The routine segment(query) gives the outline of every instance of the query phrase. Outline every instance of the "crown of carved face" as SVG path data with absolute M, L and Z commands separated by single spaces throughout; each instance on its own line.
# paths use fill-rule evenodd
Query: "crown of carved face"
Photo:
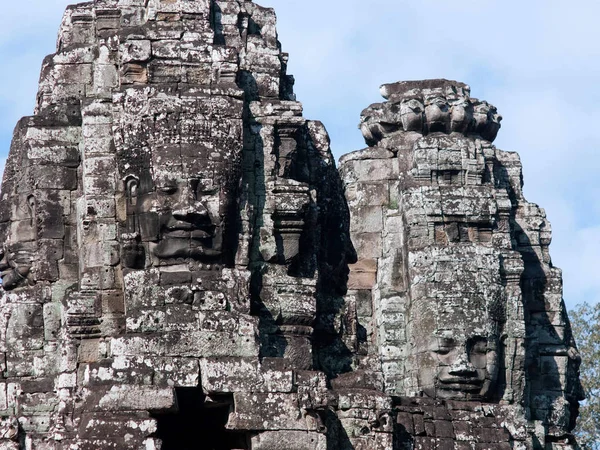
M 380 91 L 383 97 L 388 101 L 371 105 L 362 112 L 360 127 L 367 144 L 373 146 L 390 134 L 401 132 L 415 132 L 425 135 L 436 132 L 448 134 L 453 133 L 476 136 L 491 142 L 496 138 L 502 118 L 492 104 L 470 97 L 470 88 L 464 83 L 439 79 L 441 80 L 408 81 L 382 85 Z

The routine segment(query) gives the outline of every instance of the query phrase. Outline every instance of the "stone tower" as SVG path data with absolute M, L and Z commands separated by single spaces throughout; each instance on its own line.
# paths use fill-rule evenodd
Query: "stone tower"
M 552 232 L 543 210 L 523 198 L 521 165 L 517 154 L 499 150 L 491 144 L 499 131 L 501 118 L 493 105 L 470 97 L 469 86 L 445 79 L 384 84 L 380 91 L 387 102 L 370 106 L 362 112 L 360 127 L 369 148 L 342 157 L 341 170 L 352 215 L 350 233 L 358 254 L 358 262 L 352 266 L 347 301 L 357 304 L 358 321 L 364 324 L 365 353 L 380 360 L 386 394 L 414 399 L 402 402 L 400 422 L 424 449 L 433 440 L 457 439 L 477 446 L 510 443 L 512 448 L 560 448 L 573 444 L 569 431 L 573 429 L 582 392 L 578 377 L 579 359 L 562 299 L 562 272 L 553 266 L 548 251 Z M 449 419 L 453 426 L 422 428 L 423 415 L 432 404 L 450 409 Z M 487 407 L 486 422 L 476 419 Z
M 388 101 L 363 111 L 361 127 L 370 148 L 345 157 L 338 174 L 323 124 L 303 118 L 276 34 L 274 12 L 246 0 L 96 0 L 67 8 L 61 25 L 56 53 L 44 59 L 35 114 L 18 122 L 5 170 L 0 199 L 1 285 L 0 310 L 0 449 L 187 449 L 322 450 L 426 448 L 575 448 L 570 434 L 580 396 L 577 355 L 561 298 L 560 272 L 552 267 L 548 254 L 550 231 L 542 210 L 522 199 L 518 158 L 491 146 L 501 120 L 491 105 L 470 98 L 467 85 L 441 80 L 385 85 L 382 92 Z
M 323 448 L 325 437 L 319 411 L 326 408 L 326 375 L 315 370 L 312 337 L 318 312 L 344 289 L 348 261 L 356 259 L 347 233 L 349 216 L 324 126 L 304 119 L 276 36 L 274 12 L 247 1 L 107 1 L 69 6 L 60 29 L 57 52 L 44 60 L 35 115 L 21 120 L 17 126 L 2 185 L 0 231 L 3 245 L 1 314 L 3 378 L 0 384 L 0 409 L 8 427 L 0 448 L 159 448 L 255 448 L 292 447 L 285 442 L 303 442 L 306 448 Z

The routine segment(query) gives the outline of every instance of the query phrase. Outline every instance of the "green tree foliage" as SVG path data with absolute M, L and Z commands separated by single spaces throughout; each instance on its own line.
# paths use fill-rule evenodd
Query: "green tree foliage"
M 586 400 L 581 404 L 580 413 L 575 431 L 580 446 L 586 450 L 600 450 L 600 303 L 593 305 L 582 303 L 569 313 L 574 336 L 582 358 L 581 369 L 581 381 L 586 393 Z

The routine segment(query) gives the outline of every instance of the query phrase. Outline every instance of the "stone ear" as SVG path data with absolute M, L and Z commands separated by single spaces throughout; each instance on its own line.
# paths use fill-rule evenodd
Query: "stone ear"
M 31 227 L 35 226 L 36 214 L 36 208 L 37 202 L 35 196 L 32 194 L 27 197 L 27 206 L 31 215 Z
M 125 189 L 127 198 L 129 204 L 135 205 L 138 194 L 139 186 L 139 179 L 131 175 L 125 178 Z

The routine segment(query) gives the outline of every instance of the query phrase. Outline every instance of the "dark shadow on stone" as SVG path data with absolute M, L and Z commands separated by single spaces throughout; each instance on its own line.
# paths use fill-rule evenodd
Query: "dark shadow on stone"
M 246 170 L 242 177 L 248 197 L 246 201 L 254 205 L 252 229 L 253 233 L 250 251 L 250 271 L 252 272 L 250 285 L 251 303 L 251 315 L 259 318 L 260 358 L 271 357 L 284 357 L 287 343 L 275 318 L 266 306 L 261 298 L 263 287 L 263 262 L 259 251 L 260 233 L 263 222 L 266 187 L 265 182 L 263 144 L 260 134 L 262 125 L 257 123 L 250 110 L 250 102 L 257 100 L 259 96 L 257 83 L 252 73 L 248 71 L 239 71 L 237 81 L 238 87 L 244 91 L 244 120 L 243 141 L 245 145 L 242 167 Z M 251 147 L 247 147 L 248 143 L 253 143 Z
M 162 441 L 161 450 L 220 450 L 249 449 L 248 437 L 246 433 L 235 432 L 226 429 L 226 424 L 233 405 L 233 398 L 232 394 L 208 398 L 202 392 L 200 388 L 175 388 L 177 403 L 177 410 L 170 412 L 155 412 L 150 415 L 157 420 L 158 427 L 154 436 Z
M 262 274 L 259 269 L 255 269 L 252 274 L 251 281 L 251 315 L 259 318 L 259 322 L 258 326 L 259 332 L 260 358 L 280 358 L 284 356 L 287 346 L 287 342 L 280 329 L 280 325 L 261 299 L 262 283 Z
M 328 410 L 323 413 L 324 416 L 323 421 L 327 428 L 326 441 L 328 450 L 355 450 L 347 434 L 335 412 Z
M 218 45 L 225 45 L 225 38 L 223 30 L 223 25 L 221 21 L 221 9 L 216 1 L 212 0 L 210 6 L 210 19 L 211 25 L 214 31 L 214 37 L 213 44 Z
M 239 202 L 242 176 L 242 155 L 244 150 L 242 148 L 238 158 L 228 162 L 229 166 L 227 172 L 228 178 L 225 182 L 225 191 L 231 200 L 223 214 L 223 244 L 222 246 L 223 252 L 221 256 L 223 264 L 227 267 L 235 267 L 235 260 L 240 244 L 239 237 L 241 234 L 242 222 Z
M 251 72 L 244 70 L 239 70 L 236 81 L 239 88 L 243 90 L 245 94 L 245 106 L 248 106 L 250 102 L 254 101 L 259 100 L 259 89 L 256 80 Z
M 315 241 L 317 247 L 319 276 L 317 286 L 317 316 L 314 335 L 314 351 L 315 367 L 325 372 L 329 378 L 334 378 L 340 374 L 351 371 L 357 349 L 349 348 L 344 340 L 346 328 L 336 329 L 337 320 L 346 308 L 345 295 L 347 291 L 349 264 L 355 263 L 357 259 L 356 252 L 350 238 L 350 212 L 344 193 L 342 180 L 334 164 L 324 164 L 308 132 L 306 132 L 307 161 L 320 161 L 319 167 L 309 167 L 310 180 L 311 184 L 317 186 L 317 205 L 319 229 Z
M 305 127 L 297 128 L 279 125 L 275 130 L 275 140 L 274 151 L 277 162 L 276 170 L 280 177 L 308 184 L 312 189 L 315 185 L 310 173 L 309 154 L 307 142 L 308 133 Z M 288 265 L 288 275 L 299 278 L 314 278 L 317 268 L 317 257 L 319 249 L 319 212 L 316 204 L 312 201 L 300 214 L 304 224 L 299 240 L 298 252 L 290 261 L 285 261 L 284 237 L 280 234 L 276 234 L 279 263 Z M 292 216 L 284 217 L 273 217 L 274 221 L 282 219 L 293 221 L 300 218 Z M 311 154 L 312 158 L 319 158 L 319 155 Z
M 339 296 L 334 297 L 320 294 L 317 299 L 317 319 L 315 324 L 314 339 L 314 363 L 317 369 L 324 371 L 329 379 L 336 378 L 338 375 L 352 371 L 352 364 L 354 360 L 354 352 L 346 344 L 343 339 L 345 329 L 336 330 L 337 318 L 345 308 L 345 301 L 343 297 Z
M 400 424 L 396 424 L 394 433 L 393 450 L 413 450 L 414 446 L 414 438 L 407 430 L 404 426 Z
M 527 403 L 531 405 L 531 419 L 546 421 L 552 414 L 552 402 L 565 394 L 570 406 L 569 424 L 563 424 L 566 429 L 573 430 L 578 413 L 578 402 L 582 395 L 579 383 L 570 383 L 565 387 L 560 384 L 560 371 L 554 358 L 556 353 L 551 350 L 568 347 L 573 339 L 570 335 L 570 327 L 567 319 L 565 326 L 566 334 L 562 337 L 558 335 L 552 323 L 544 297 L 550 281 L 544 269 L 544 262 L 540 260 L 531 241 L 516 219 L 518 200 L 513 188 L 510 184 L 508 170 L 499 162 L 495 172 L 496 184 L 507 189 L 512 206 L 510 217 L 511 236 L 514 250 L 520 253 L 524 264 L 524 270 L 520 280 L 526 329 L 525 382 L 524 396 Z M 533 401 L 537 396 L 546 398 L 547 402 Z M 549 438 L 552 440 L 553 430 L 549 428 Z M 565 433 L 558 430 L 556 436 Z M 561 308 L 565 310 L 564 301 Z
M 254 21 L 252 17 L 248 17 L 248 35 L 255 35 L 260 36 L 262 35 L 262 31 L 261 26 Z

